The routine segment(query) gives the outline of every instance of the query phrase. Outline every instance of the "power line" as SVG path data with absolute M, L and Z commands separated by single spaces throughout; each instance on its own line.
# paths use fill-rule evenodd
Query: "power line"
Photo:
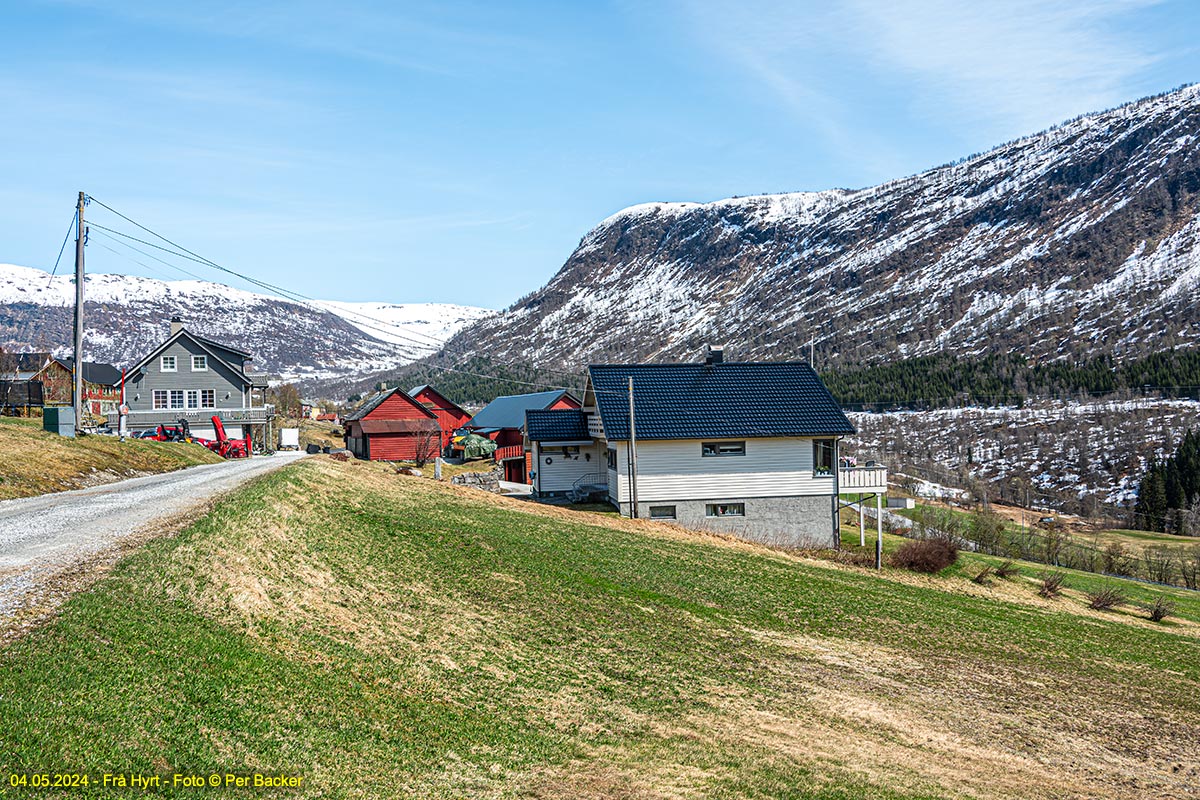
M 183 274 L 199 280 L 204 280 L 199 275 L 169 262 L 152 254 L 124 242 L 98 229 L 97 234 L 121 246 L 154 260 Z M 116 253 L 130 260 L 159 274 L 165 274 L 141 262 L 119 253 Z M 118 251 L 111 251 L 115 253 Z
M 58 255 L 56 259 L 54 267 L 50 275 L 51 282 L 56 273 L 66 246 L 70 238 L 70 235 L 76 226 L 78 220 L 74 212 L 71 217 L 71 221 L 69 225 Z M 48 282 L 47 289 L 52 284 Z
M 306 305 L 317 304 L 314 309 L 329 314 L 328 309 L 319 305 L 319 301 L 304 294 L 265 282 L 240 272 L 225 267 L 192 251 L 121 213 L 99 200 L 92 198 L 97 204 L 176 249 L 172 250 L 111 228 L 96 225 L 98 228 L 181 258 L 195 262 L 237 277 L 247 282 L 298 303 Z M 348 313 L 362 320 L 367 320 L 377 325 L 361 323 L 365 327 L 404 341 L 410 345 L 427 350 L 427 356 L 440 352 L 454 353 L 445 343 L 432 337 L 415 331 L 399 333 L 393 323 L 354 310 Z M 511 380 L 498 376 L 492 376 L 444 367 L 426 362 L 425 366 L 448 371 L 457 371 L 494 380 Z M 550 369 L 541 370 L 577 378 L 579 373 Z M 409 333 L 426 337 L 437 344 L 430 344 L 414 339 Z M 512 381 L 524 385 L 549 386 L 522 381 Z M 470 355 L 458 351 L 457 355 Z M 504 364 L 510 367 L 517 366 L 512 364 Z

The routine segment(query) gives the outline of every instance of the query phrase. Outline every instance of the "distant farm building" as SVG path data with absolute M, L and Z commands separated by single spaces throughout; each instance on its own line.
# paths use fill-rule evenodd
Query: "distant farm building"
M 438 455 L 441 448 L 442 432 L 434 413 L 399 389 L 395 388 L 377 393 L 344 418 L 346 446 L 355 457 L 366 460 L 395 461 L 428 461 Z
M 442 433 L 441 446 L 443 450 L 450 446 L 455 431 L 464 426 L 470 421 L 472 415 L 448 399 L 433 386 L 426 384 L 415 387 L 408 392 L 409 396 L 434 414 L 438 421 Z

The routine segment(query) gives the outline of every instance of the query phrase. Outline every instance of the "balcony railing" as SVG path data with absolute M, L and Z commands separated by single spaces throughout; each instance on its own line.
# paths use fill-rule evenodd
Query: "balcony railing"
M 883 466 L 865 466 L 861 467 L 843 467 L 839 469 L 839 476 L 838 489 L 840 493 L 851 493 L 874 492 L 882 493 L 887 491 L 887 468 Z
M 600 439 L 604 438 L 603 428 L 598 414 L 594 413 L 590 413 L 586 416 L 589 436 L 595 439 Z
M 525 452 L 523 445 L 514 445 L 506 447 L 497 448 L 494 454 L 494 461 L 498 463 L 505 460 L 520 458 L 524 458 Z

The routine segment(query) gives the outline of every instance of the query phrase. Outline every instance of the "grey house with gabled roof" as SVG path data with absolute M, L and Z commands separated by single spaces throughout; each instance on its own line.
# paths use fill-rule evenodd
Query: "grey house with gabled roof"
M 195 436 L 215 437 L 211 417 L 219 416 L 230 438 L 241 438 L 260 428 L 265 430 L 273 417 L 273 407 L 265 404 L 266 383 L 255 379 L 248 372 L 249 353 L 191 333 L 177 317 L 171 320 L 171 335 L 128 371 L 126 377 L 126 404 L 129 410 L 127 426 L 132 431 L 144 430 L 186 419 Z
M 852 475 L 838 466 L 838 442 L 855 429 L 808 363 L 730 363 L 714 350 L 705 363 L 590 365 L 582 410 L 527 412 L 525 433 L 533 451 L 534 492 L 540 496 L 579 496 L 594 490 L 602 494 L 625 515 L 666 520 L 780 545 L 826 545 L 835 534 L 842 478 L 856 483 L 853 493 L 882 492 L 886 487 L 886 469 L 876 468 Z M 632 378 L 636 448 L 631 448 L 629 383 Z

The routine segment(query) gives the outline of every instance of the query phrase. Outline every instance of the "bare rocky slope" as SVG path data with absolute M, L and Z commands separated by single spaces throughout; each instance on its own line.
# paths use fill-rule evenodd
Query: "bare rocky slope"
M 588 362 L 637 359 L 695 359 L 707 341 L 725 343 L 737 359 L 792 357 L 805 350 L 812 336 L 819 364 L 871 363 L 940 351 L 968 354 L 1017 351 L 1039 360 L 1108 353 L 1118 360 L 1165 347 L 1194 345 L 1200 335 L 1200 247 L 1200 147 L 1200 86 L 1192 86 L 1075 120 L 955 163 L 871 188 L 735 198 L 711 203 L 651 203 L 624 209 L 591 230 L 549 283 L 492 319 L 463 329 L 442 352 L 443 363 L 463 363 L 473 358 L 575 371 Z

